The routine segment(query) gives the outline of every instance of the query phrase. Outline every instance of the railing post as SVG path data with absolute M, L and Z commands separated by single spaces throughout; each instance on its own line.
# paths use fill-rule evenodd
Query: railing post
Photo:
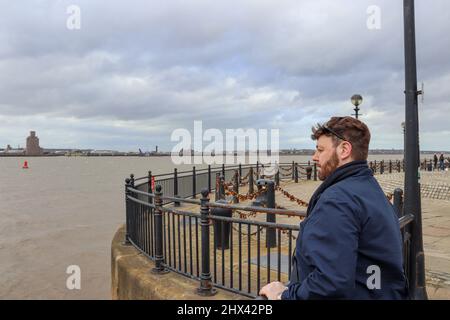
M 178 192 L 178 181 L 177 168 L 174 168 L 174 197 L 177 198 L 179 197 Z M 179 207 L 180 206 L 180 202 L 176 201 L 175 200 L 174 205 L 175 207 Z
M 242 173 L 242 166 L 240 162 L 239 164 L 239 185 L 241 183 Z
M 225 178 L 225 164 L 222 164 L 222 174 Z
M 298 163 L 295 163 L 295 183 L 298 183 L 298 177 L 299 179 L 298 174 Z
M 192 190 L 193 188 L 192 193 L 192 197 L 195 198 L 196 198 L 196 170 L 194 165 L 192 172 Z
M 155 208 L 154 212 L 155 232 L 155 267 L 150 271 L 157 274 L 164 274 L 170 271 L 164 266 L 163 239 L 162 206 L 162 189 L 161 185 L 157 185 L 155 189 Z
M 130 185 L 133 189 L 135 187 L 135 183 L 134 174 L 130 174 Z
M 295 164 L 293 160 L 292 163 L 292 180 L 295 180 Z
M 380 161 L 380 174 L 383 174 L 384 172 L 384 160 Z
M 277 172 L 275 174 L 275 183 L 277 187 L 280 185 L 280 176 L 279 169 L 277 169 Z
M 253 171 L 253 167 L 250 167 L 249 180 L 249 185 L 248 192 L 249 194 L 253 194 L 254 192 L 254 180 Z
M 377 162 L 378 161 L 374 160 L 374 173 L 377 173 Z
M 259 178 L 259 161 L 257 161 L 256 164 L 256 177 L 258 181 Z
M 153 192 L 152 187 L 152 171 L 148 171 L 148 193 L 152 194 L 151 193 Z M 153 202 L 153 198 L 150 196 L 148 196 L 148 201 L 151 205 Z
M 208 192 L 211 193 L 211 165 L 208 165 Z
M 405 171 L 405 162 L 404 158 L 402 163 L 403 171 L 404 173 Z
M 201 267 L 200 286 L 197 290 L 197 293 L 202 296 L 210 296 L 215 295 L 217 291 L 212 285 L 212 281 L 210 269 L 210 242 L 209 219 L 209 215 L 210 209 L 208 205 L 209 201 L 208 192 L 205 188 L 201 193 L 202 194 L 201 203 L 201 224 Z
M 391 175 L 392 171 L 392 160 L 389 160 L 389 172 Z
M 400 218 L 404 215 L 403 212 L 403 190 L 399 188 L 397 188 L 394 190 L 393 199 L 393 204 L 397 214 L 398 218 Z
M 267 185 L 267 208 L 275 208 L 275 192 L 274 185 L 273 181 L 269 181 Z M 274 228 L 267 227 L 266 232 L 266 247 L 273 248 L 271 247 L 276 247 L 277 243 L 276 238 L 276 229 Z M 275 223 L 276 223 L 276 215 L 274 214 L 267 213 L 266 216 L 266 222 Z M 267 267 L 270 268 L 270 266 Z
M 239 196 L 238 198 L 239 192 L 239 174 L 238 170 L 235 170 L 234 177 L 233 186 L 233 190 L 236 194 L 236 195 L 233 202 L 235 203 L 239 203 Z
M 219 198 L 221 199 L 225 199 L 226 195 L 225 194 L 225 179 L 224 175 L 220 175 L 220 179 L 219 192 Z
M 314 181 L 317 181 L 317 163 L 314 163 Z
M 130 235 L 130 226 L 131 216 L 130 218 L 131 212 L 131 201 L 127 198 L 130 193 L 130 192 L 127 187 L 130 187 L 130 183 L 131 179 L 127 178 L 125 180 L 125 192 L 126 216 L 125 237 L 123 242 L 121 243 L 124 245 L 131 245 L 131 243 L 129 239 Z
M 215 201 L 221 200 L 220 199 L 220 173 L 218 172 L 216 173 L 215 182 Z

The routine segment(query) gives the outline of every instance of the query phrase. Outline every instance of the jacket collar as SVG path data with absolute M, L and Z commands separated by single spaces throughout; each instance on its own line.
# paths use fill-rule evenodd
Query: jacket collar
M 325 190 L 338 182 L 355 175 L 362 174 L 368 174 L 372 175 L 372 173 L 368 167 L 366 160 L 357 160 L 346 164 L 339 167 L 328 177 L 327 177 L 314 193 L 310 200 L 307 210 L 307 216 L 308 216 L 316 204 L 320 196 Z

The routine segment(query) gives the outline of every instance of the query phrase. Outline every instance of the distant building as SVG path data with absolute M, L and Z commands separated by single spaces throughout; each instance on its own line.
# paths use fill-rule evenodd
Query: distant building
M 23 155 L 25 154 L 25 150 L 19 147 L 20 148 L 15 149 L 11 147 L 12 146 L 8 144 L 6 148 L 7 149 L 0 149 L 0 155 L 9 155 L 18 156 Z
M 39 145 L 39 139 L 36 135 L 36 133 L 35 131 L 31 131 L 29 137 L 27 137 L 26 142 L 26 155 L 32 156 L 36 156 L 41 155 L 43 154 L 42 150 Z

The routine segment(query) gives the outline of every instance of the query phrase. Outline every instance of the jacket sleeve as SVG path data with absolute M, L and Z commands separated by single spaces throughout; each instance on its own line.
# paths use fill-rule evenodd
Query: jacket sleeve
M 349 289 L 354 288 L 356 271 L 358 241 L 360 225 L 355 208 L 348 202 L 339 200 L 337 196 L 327 197 L 323 195 L 314 208 L 304 229 L 301 238 L 302 242 L 300 252 L 296 252 L 296 257 L 300 255 L 302 260 L 312 269 L 308 276 L 299 283 L 292 283 L 282 295 L 282 299 L 311 299 L 344 298 Z

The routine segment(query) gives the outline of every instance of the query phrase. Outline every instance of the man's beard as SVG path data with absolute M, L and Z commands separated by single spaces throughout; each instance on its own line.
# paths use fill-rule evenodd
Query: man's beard
M 322 181 L 326 179 L 329 176 L 336 170 L 339 164 L 339 159 L 336 151 L 334 151 L 331 157 L 324 165 L 320 167 L 318 174 L 319 179 Z

